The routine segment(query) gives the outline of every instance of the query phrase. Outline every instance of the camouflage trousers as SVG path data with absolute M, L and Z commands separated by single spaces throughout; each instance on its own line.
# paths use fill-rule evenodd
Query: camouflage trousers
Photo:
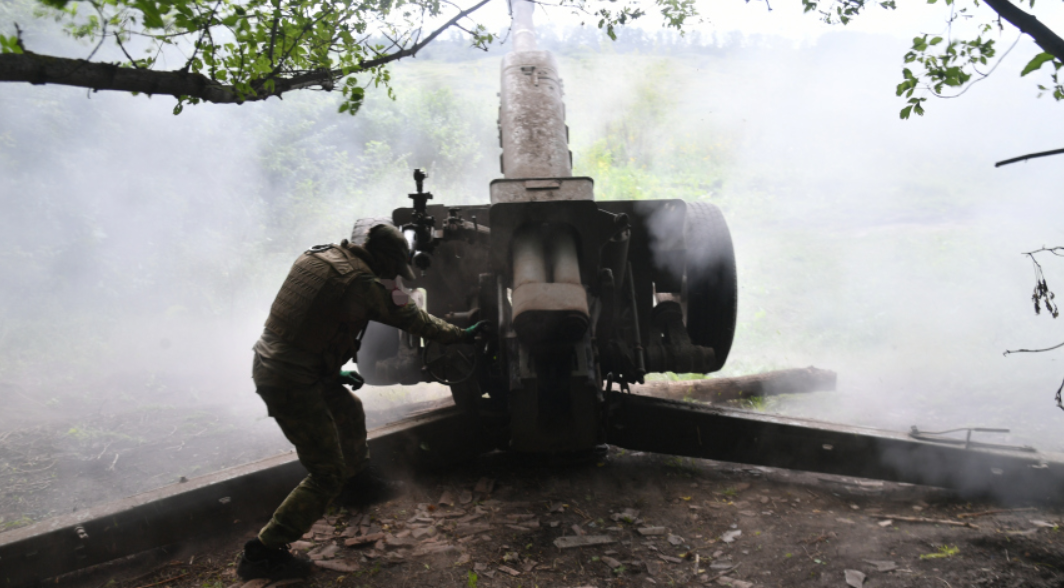
M 307 477 L 293 490 L 276 510 L 270 521 L 257 535 L 264 545 L 272 548 L 296 541 L 324 514 L 331 500 L 339 494 L 345 482 L 359 473 L 368 465 L 369 456 L 364 411 L 361 401 L 337 381 L 305 387 L 257 386 L 257 391 L 286 437 L 295 447 L 300 462 L 308 472 Z

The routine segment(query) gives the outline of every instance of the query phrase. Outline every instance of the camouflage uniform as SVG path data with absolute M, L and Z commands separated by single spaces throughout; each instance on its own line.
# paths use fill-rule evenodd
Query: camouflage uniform
M 269 549 L 297 540 L 324 514 L 327 504 L 340 493 L 344 483 L 366 467 L 368 459 L 363 403 L 336 380 L 341 367 L 357 354 L 358 338 L 370 320 L 390 325 L 427 339 L 448 343 L 462 339 L 462 330 L 422 311 L 400 291 L 387 286 L 373 273 L 374 259 L 368 250 L 344 243 L 327 249 L 309 251 L 296 260 L 272 307 L 264 332 L 254 348 L 253 378 L 258 392 L 308 472 L 308 476 L 290 493 L 258 536 Z

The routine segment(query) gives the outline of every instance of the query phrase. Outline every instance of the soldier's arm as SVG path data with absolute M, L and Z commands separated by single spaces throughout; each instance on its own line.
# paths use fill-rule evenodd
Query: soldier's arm
M 412 301 L 400 306 L 393 302 L 391 291 L 370 275 L 364 275 L 355 279 L 349 290 L 349 298 L 352 304 L 360 304 L 364 310 L 366 318 L 401 329 L 423 338 L 444 343 L 455 343 L 463 338 L 463 330 L 418 308 Z

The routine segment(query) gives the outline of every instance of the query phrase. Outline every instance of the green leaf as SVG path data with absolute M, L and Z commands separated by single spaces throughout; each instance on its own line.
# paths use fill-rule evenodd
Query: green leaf
M 1021 73 L 1021 77 L 1026 75 L 1041 68 L 1044 63 L 1051 60 L 1055 57 L 1046 51 L 1035 56 L 1024 68 Z
M 937 36 L 932 39 L 928 44 L 933 46 L 943 41 L 943 37 Z
M 904 120 L 909 118 L 914 105 L 909 105 L 905 107 L 900 111 L 900 118 Z
M 164 24 L 160 10 L 156 3 L 151 0 L 139 0 L 132 5 L 142 12 L 144 25 L 149 28 L 163 28 Z
M 23 53 L 21 46 L 19 45 L 17 36 L 8 36 L 0 35 L 0 53 L 17 53 L 15 54 Z

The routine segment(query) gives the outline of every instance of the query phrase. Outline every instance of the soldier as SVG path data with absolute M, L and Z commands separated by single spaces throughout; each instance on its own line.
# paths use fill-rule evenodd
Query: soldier
M 408 244 L 400 232 L 390 225 L 373 226 L 363 248 L 344 241 L 339 245 L 315 246 L 297 259 L 272 306 L 263 334 L 254 347 L 253 378 L 256 390 L 289 441 L 295 446 L 300 461 L 309 474 L 288 496 L 256 538 L 246 542 L 237 572 L 242 579 L 267 578 L 272 580 L 305 577 L 312 571 L 309 559 L 291 554 L 286 545 L 300 538 L 323 515 L 329 502 L 342 494 L 350 497 L 369 492 L 367 432 L 361 401 L 344 387 L 344 383 L 356 390 L 364 383 L 357 372 L 339 371 L 357 353 L 361 335 L 370 319 L 393 326 L 424 338 L 445 343 L 473 340 L 483 322 L 463 330 L 420 310 L 403 291 L 400 278 L 413 279 Z

